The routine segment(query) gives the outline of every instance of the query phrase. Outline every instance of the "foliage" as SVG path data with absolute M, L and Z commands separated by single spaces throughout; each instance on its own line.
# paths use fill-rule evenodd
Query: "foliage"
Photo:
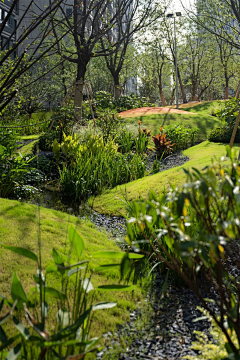
M 1 345 L 0 350 L 9 360 L 14 353 L 14 360 L 23 353 L 25 359 L 69 359 L 73 355 L 77 358 L 84 358 L 87 353 L 96 351 L 96 346 L 100 338 L 88 338 L 95 311 L 116 307 L 116 302 L 101 303 L 94 304 L 94 290 L 88 268 L 89 260 L 80 260 L 85 246 L 84 242 L 81 236 L 71 224 L 68 230 L 69 240 L 68 255 L 60 254 L 53 247 L 52 254 L 54 263 L 46 268 L 45 274 L 43 274 L 41 262 L 41 249 L 39 244 L 39 256 L 25 248 L 0 244 L 6 249 L 23 256 L 35 263 L 37 268 L 36 275 L 33 275 L 35 286 L 27 296 L 16 271 L 13 276 L 11 288 L 11 301 L 1 295 L 0 312 L 5 313 L 1 318 Z M 98 286 L 98 291 L 107 290 L 133 290 L 134 286 L 115 285 L 107 286 Z M 119 253 L 115 253 L 115 258 L 121 259 L 126 256 L 132 259 L 140 259 L 141 255 Z M 60 289 L 51 287 L 46 283 L 51 281 L 52 275 L 60 280 Z M 12 335 L 4 324 L 11 320 L 16 332 Z M 108 258 L 112 256 L 112 252 L 104 252 L 104 257 Z M 15 346 L 6 354 L 7 350 L 11 345 Z M 98 257 L 98 253 L 92 255 Z
M 215 110 L 215 114 L 224 124 L 225 122 L 228 124 L 235 122 L 236 119 L 240 109 L 240 99 L 232 98 L 229 100 L 224 102 L 224 104 L 223 105 L 220 101 L 219 104 L 221 107 Z
M 174 145 L 173 147 L 174 151 L 185 149 L 190 146 L 194 146 L 195 145 L 195 141 L 196 135 L 200 129 L 196 128 L 191 128 L 179 125 L 169 125 L 164 128 L 164 130 L 166 134 L 166 138 L 175 144 Z
M 212 130 L 208 137 L 209 141 L 214 142 L 216 142 L 229 143 L 232 135 L 234 126 L 233 124 L 228 124 L 230 125 L 223 125 Z M 240 143 L 240 130 L 238 127 L 237 132 L 235 138 L 235 143 Z
M 122 125 L 121 120 L 116 111 L 108 110 L 110 109 L 105 109 L 105 111 L 99 114 L 96 122 L 98 127 L 101 131 L 105 142 L 106 142 L 111 138 L 115 137 Z
M 225 346 L 226 342 L 226 338 L 221 330 L 207 312 L 201 308 L 198 310 L 202 311 L 204 318 L 208 319 L 211 323 L 210 335 L 213 340 L 209 340 L 209 337 L 203 332 L 198 331 L 194 331 L 195 335 L 196 333 L 197 340 L 192 343 L 191 348 L 196 351 L 197 349 L 198 355 L 188 355 L 184 357 L 184 359 L 193 360 L 215 360 L 226 359 L 228 355 Z M 233 334 L 234 343 L 237 344 L 235 331 Z
M 133 133 L 123 128 L 122 130 L 120 129 L 116 135 L 116 136 L 114 139 L 115 143 L 119 144 L 118 145 L 119 151 L 124 154 L 124 153 L 128 153 L 132 151 L 134 144 L 134 140 L 135 138 Z
M 60 174 L 60 185 L 62 190 L 66 195 L 75 199 L 78 203 L 86 199 L 91 195 L 95 195 L 101 193 L 102 191 L 144 176 L 145 170 L 145 163 L 139 155 L 130 154 L 126 155 L 117 152 L 117 146 L 112 139 L 104 144 L 103 138 L 96 135 L 91 135 L 83 144 L 77 143 L 74 137 L 65 137 L 66 147 L 64 142 L 60 145 L 58 149 L 62 149 L 67 154 L 71 154 L 71 156 L 67 156 L 67 161 L 64 160 L 61 171 L 59 168 Z M 54 148 L 57 148 L 56 142 Z
M 238 310 L 240 301 L 238 276 L 232 275 L 240 271 L 239 260 L 239 248 L 237 241 L 240 231 L 240 227 L 238 219 L 240 215 L 239 186 L 240 180 L 240 165 L 233 151 L 227 146 L 228 156 L 231 162 L 229 166 L 218 162 L 208 167 L 202 173 L 194 167 L 191 171 L 184 170 L 187 176 L 187 182 L 181 190 L 173 187 L 171 191 L 157 196 L 152 190 L 149 194 L 149 200 L 137 200 L 130 204 L 130 217 L 127 227 L 127 241 L 129 245 L 137 246 L 144 254 L 148 254 L 151 259 L 162 263 L 181 278 L 193 290 L 226 337 L 225 347 L 229 355 L 239 355 L 239 345 L 240 339 Z M 208 284 L 205 289 L 207 296 L 203 294 L 199 284 L 203 282 L 204 277 Z M 234 342 L 233 336 L 234 330 L 237 337 L 237 347 Z M 210 306 L 212 301 L 215 307 Z
M 156 135 L 152 137 L 155 147 L 155 149 L 159 158 L 163 158 L 167 156 L 173 152 L 173 147 L 174 145 L 171 140 L 167 140 L 166 133 L 163 132 L 163 128 L 161 126 L 160 130 L 160 134 L 156 134 Z
M 64 132 L 67 136 L 68 135 L 72 132 L 72 128 L 74 124 L 74 115 L 73 108 L 71 107 L 64 107 L 60 108 L 56 108 L 53 114 L 50 119 L 51 120 L 53 125 L 52 126 L 51 130 L 40 136 L 39 140 L 37 144 L 35 144 L 35 151 L 38 148 L 43 151 L 52 151 L 52 149 L 53 143 L 55 139 L 59 142 L 61 143 L 63 138 L 63 134 Z
M 10 131 L 2 131 L 0 134 L 0 144 L 1 142 L 0 149 L 0 197 L 6 197 L 13 196 L 14 189 L 16 185 L 23 183 L 23 173 L 27 173 L 28 162 L 21 155 L 17 156 L 13 153 L 16 149 L 16 134 Z
M 98 91 L 95 96 L 95 100 L 97 108 L 98 109 L 102 110 L 109 109 L 115 110 L 119 112 L 131 109 L 143 107 L 151 107 L 156 105 L 152 104 L 148 98 L 144 97 L 142 97 L 136 94 L 126 95 L 122 95 L 118 100 L 114 99 L 110 93 L 103 91 Z
M 147 148 L 151 134 L 151 130 L 147 130 L 147 128 L 142 129 L 141 126 L 141 122 L 139 121 L 138 135 L 134 140 L 134 144 L 136 151 L 137 154 L 144 154 Z

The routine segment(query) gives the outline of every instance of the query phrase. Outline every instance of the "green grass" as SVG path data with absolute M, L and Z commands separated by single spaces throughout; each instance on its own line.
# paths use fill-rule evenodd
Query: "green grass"
M 212 129 L 221 124 L 220 120 L 216 117 L 210 116 L 212 110 L 219 106 L 218 100 L 211 102 L 205 102 L 192 105 L 186 104 L 180 105 L 180 109 L 186 111 L 193 112 L 197 115 L 189 114 L 178 114 L 170 113 L 156 114 L 136 117 L 124 118 L 125 122 L 130 131 L 137 132 L 138 126 L 138 121 L 141 121 L 141 126 L 152 130 L 152 134 L 159 133 L 159 128 L 169 125 L 183 125 L 187 127 L 193 128 L 198 127 L 200 132 L 196 135 L 198 140 L 206 140 Z
M 17 139 L 22 140 L 34 140 L 38 139 L 40 135 L 38 134 L 36 135 L 32 135 L 18 136 Z
M 196 113 L 204 115 L 211 115 L 212 111 L 215 109 L 220 107 L 219 102 L 220 101 L 205 101 L 207 102 L 203 102 L 195 104 L 188 104 L 180 105 L 180 109 L 187 111 Z
M 197 135 L 197 140 L 206 140 L 212 129 L 220 125 L 220 120 L 214 117 L 208 115 L 196 114 L 196 115 L 165 113 L 167 114 L 156 114 L 152 115 L 128 118 L 124 119 L 127 125 L 130 130 L 136 132 L 138 127 L 138 121 L 141 121 L 141 128 L 147 128 L 152 130 L 152 134 L 159 134 L 160 128 L 169 125 L 183 125 L 187 127 L 193 128 L 198 127 L 199 131 Z
M 140 197 L 147 198 L 149 190 L 152 189 L 158 193 L 161 192 L 171 184 L 175 184 L 179 186 L 183 185 L 185 181 L 185 176 L 182 169 L 194 167 L 201 169 L 211 164 L 213 157 L 218 159 L 227 154 L 226 153 L 225 145 L 218 143 L 213 143 L 207 141 L 183 151 L 184 155 L 189 156 L 189 161 L 182 166 L 176 167 L 154 175 L 145 177 L 132 182 L 117 187 L 93 199 L 89 199 L 89 203 L 93 204 L 93 208 L 100 213 L 112 215 L 119 215 L 119 213 L 126 213 L 126 205 L 123 200 L 125 196 L 129 201 Z M 240 150 L 240 145 L 234 145 L 234 149 Z
M 85 248 L 83 258 L 89 258 L 94 251 L 105 250 L 119 251 L 119 248 L 113 240 L 109 240 L 107 234 L 96 229 L 92 223 L 80 220 L 77 218 L 58 211 L 47 209 L 40 207 L 40 221 L 43 267 L 45 267 L 53 263 L 51 254 L 53 246 L 60 253 L 68 253 L 66 246 L 68 225 L 73 224 L 80 233 L 85 243 Z M 4 244 L 23 247 L 37 253 L 38 249 L 38 224 L 37 207 L 34 205 L 0 198 L 0 242 Z M 100 311 L 96 313 L 96 317 L 92 329 L 92 335 L 97 336 L 106 331 L 115 331 L 117 325 L 122 324 L 129 319 L 129 313 L 126 309 L 134 309 L 138 301 L 142 299 L 141 290 L 136 290 L 133 299 L 131 293 L 125 292 L 98 292 L 96 302 L 101 301 L 117 301 L 118 307 L 104 311 Z M 0 247 L 0 293 L 9 297 L 12 277 L 14 271 L 16 271 L 27 293 L 34 284 L 33 276 L 36 272 L 36 268 L 35 263 L 10 251 Z M 92 282 L 94 286 L 118 283 L 119 279 L 119 274 L 117 270 L 109 272 L 93 273 Z M 102 259 L 92 259 L 90 263 L 90 268 L 93 269 L 102 264 L 106 264 L 113 261 Z M 52 286 L 51 279 L 48 282 L 48 286 Z M 58 284 L 53 284 L 56 289 Z

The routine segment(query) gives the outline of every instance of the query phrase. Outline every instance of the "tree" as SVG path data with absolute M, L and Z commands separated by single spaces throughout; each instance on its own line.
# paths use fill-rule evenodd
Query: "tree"
M 39 12 L 39 6 L 38 2 L 31 0 L 26 7 L 21 12 L 20 17 L 17 23 L 9 37 L 4 44 L 5 51 L 0 52 L 0 66 L 1 70 L 0 75 L 0 113 L 2 112 L 18 92 L 18 82 L 19 78 L 41 60 L 49 56 L 51 51 L 53 50 L 57 40 L 55 42 L 48 45 L 45 40 L 47 39 L 50 31 L 49 19 L 56 14 L 61 4 L 65 0 L 49 0 L 49 5 L 45 7 Z M 6 25 L 10 18 L 14 16 L 15 10 L 18 0 L 13 0 L 6 16 L 0 26 L 0 37 L 4 33 Z M 18 52 L 18 56 L 13 60 L 16 52 Z M 22 28 L 24 22 L 24 31 Z M 44 23 L 47 18 L 48 22 Z M 17 37 L 18 32 L 21 34 Z M 11 43 L 14 38 L 15 42 Z M 31 36 L 31 42 L 29 39 Z
M 56 18 L 52 21 L 52 27 L 58 46 L 58 53 L 62 55 L 65 59 L 76 64 L 77 70 L 75 95 L 74 98 L 75 106 L 80 109 L 79 117 L 81 117 L 81 112 L 83 96 L 83 88 L 88 64 L 92 58 L 97 57 L 110 55 L 115 53 L 126 38 L 131 38 L 133 34 L 145 20 L 149 16 L 153 14 L 158 5 L 149 0 L 138 0 L 134 1 L 130 0 L 74 0 L 73 12 L 73 19 L 68 17 L 65 13 L 61 5 L 62 14 L 65 19 L 64 25 L 59 26 L 60 19 Z M 61 48 L 58 40 L 62 33 L 67 31 L 71 37 L 75 45 L 75 49 Z M 120 23 L 122 20 L 129 32 L 120 33 L 118 37 Z M 130 24 L 128 19 L 135 19 L 134 23 Z M 134 13 L 135 18 L 129 16 Z M 103 46 L 99 46 L 101 41 Z

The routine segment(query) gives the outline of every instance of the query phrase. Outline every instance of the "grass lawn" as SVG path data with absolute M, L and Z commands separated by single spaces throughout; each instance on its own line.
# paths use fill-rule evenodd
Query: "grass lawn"
M 178 107 L 186 111 L 193 112 L 204 115 L 211 115 L 212 111 L 215 109 L 220 107 L 219 102 L 220 101 L 203 101 L 205 102 L 197 103 L 183 104 Z M 224 101 L 221 102 L 224 103 Z
M 88 203 L 93 204 L 93 208 L 100 213 L 112 215 L 119 215 L 119 212 L 126 213 L 126 205 L 123 200 L 125 196 L 128 200 L 132 200 L 138 198 L 140 194 L 143 198 L 148 196 L 148 193 L 150 188 L 158 193 L 171 184 L 175 184 L 181 186 L 185 181 L 185 176 L 182 169 L 194 167 L 201 169 L 208 165 L 210 165 L 213 158 L 219 159 L 226 154 L 225 145 L 218 143 L 213 143 L 206 141 L 184 151 L 183 154 L 189 157 L 189 161 L 182 166 L 176 167 L 154 175 L 145 177 L 137 180 L 117 187 L 99 196 L 94 199 L 90 199 Z M 240 145 L 236 144 L 233 149 L 240 150 Z
M 170 125 L 183 125 L 187 127 L 193 128 L 198 127 L 200 132 L 196 135 L 198 140 L 206 140 L 208 136 L 212 129 L 221 124 L 220 120 L 216 117 L 210 116 L 212 110 L 218 106 L 218 101 L 212 102 L 204 102 L 199 104 L 188 106 L 191 104 L 184 104 L 179 106 L 186 111 L 197 113 L 196 115 L 190 114 L 176 114 L 170 113 L 158 114 L 143 116 L 127 118 L 124 119 L 128 127 L 132 131 L 137 132 L 138 125 L 138 121 L 141 121 L 141 126 L 152 130 L 152 134 L 159 133 L 160 127 Z
M 73 216 L 50 209 L 40 208 L 40 221 L 43 267 L 53 264 L 52 255 L 51 256 L 53 246 L 60 254 L 68 254 L 69 249 L 66 245 L 67 241 L 67 230 L 69 224 L 73 224 L 78 230 L 85 242 L 85 247 L 83 259 L 89 258 L 94 251 L 107 250 L 120 251 L 119 248 L 113 240 L 109 240 L 107 234 L 96 229 L 92 223 L 80 220 Z M 8 245 L 24 247 L 38 254 L 38 224 L 37 207 L 34 205 L 0 198 L 0 242 Z M 115 331 L 117 324 L 122 324 L 129 319 L 129 313 L 126 309 L 134 309 L 137 303 L 142 297 L 140 290 L 136 289 L 133 296 L 132 292 L 97 292 L 95 302 L 113 301 L 117 301 L 118 306 L 112 309 L 96 312 L 96 316 L 92 328 L 92 335 L 97 336 L 107 331 Z M 33 274 L 36 274 L 36 263 L 5 249 L 0 246 L 0 293 L 10 298 L 10 289 L 13 272 L 16 271 L 28 295 L 30 288 L 34 286 Z M 94 272 L 91 280 L 94 286 L 118 283 L 119 279 L 119 275 L 118 270 L 104 272 Z M 113 263 L 115 260 L 96 259 L 92 259 L 90 263 L 90 269 L 92 270 L 101 264 Z M 59 289 L 59 285 L 55 278 L 50 276 L 47 281 L 48 285 Z
M 169 125 L 183 125 L 187 127 L 193 128 L 198 127 L 199 131 L 196 136 L 197 140 L 206 140 L 212 129 L 220 125 L 220 121 L 215 117 L 211 117 L 213 116 L 199 114 L 193 115 L 167 113 L 165 114 L 156 114 L 152 115 L 128 118 L 124 119 L 129 129 L 136 132 L 138 127 L 138 121 L 141 121 L 142 128 L 147 128 L 152 130 L 152 134 L 158 134 L 161 127 Z

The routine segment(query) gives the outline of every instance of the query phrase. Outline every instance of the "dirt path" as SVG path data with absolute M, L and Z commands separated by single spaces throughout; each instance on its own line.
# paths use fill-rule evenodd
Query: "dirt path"
M 166 107 L 143 107 L 141 108 L 133 109 L 121 112 L 119 114 L 122 118 L 133 117 L 143 116 L 157 114 L 171 113 L 176 114 L 189 114 L 196 115 L 196 113 L 191 112 L 182 110 L 180 109 L 174 109 Z

